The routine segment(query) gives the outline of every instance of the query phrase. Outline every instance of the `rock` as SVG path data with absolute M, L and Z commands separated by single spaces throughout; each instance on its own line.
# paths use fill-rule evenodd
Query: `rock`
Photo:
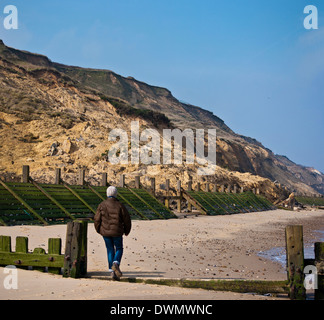
M 52 156 L 56 155 L 58 151 L 57 148 L 59 144 L 58 142 L 54 142 L 54 144 L 53 142 L 47 154 L 45 155 L 48 156 Z
M 64 141 L 61 147 L 62 150 L 66 153 L 70 154 L 77 150 L 77 146 L 73 143 L 72 143 L 70 139 L 68 139 Z

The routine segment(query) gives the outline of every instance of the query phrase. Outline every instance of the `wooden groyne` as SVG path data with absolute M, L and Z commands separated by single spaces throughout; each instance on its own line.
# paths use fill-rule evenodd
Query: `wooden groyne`
M 324 242 L 316 242 L 314 245 L 314 259 L 305 259 L 304 256 L 303 227 L 300 225 L 291 225 L 286 227 L 285 231 L 286 243 L 286 265 L 290 299 L 295 300 L 306 300 L 306 289 L 315 289 L 315 300 L 324 300 Z
M 61 274 L 65 277 L 79 278 L 87 275 L 87 221 L 74 221 L 67 224 L 66 242 L 65 247 L 64 254 L 61 254 L 62 241 L 61 238 L 52 238 L 48 239 L 48 253 L 43 248 L 39 247 L 34 249 L 33 252 L 29 252 L 28 247 L 28 237 L 17 236 L 16 239 L 15 252 L 12 251 L 11 240 L 11 236 L 0 236 L 0 266 L 13 266 L 26 269 L 30 267 L 35 270 L 57 274 Z
M 198 214 L 210 215 L 233 214 L 277 209 L 277 208 L 264 197 L 260 195 L 258 189 L 246 190 L 236 187 L 211 185 L 207 183 L 203 186 L 198 183 L 195 191 L 192 187 L 192 181 L 184 188 L 179 180 L 174 188 L 170 186 L 170 180 L 166 178 L 165 187 L 157 190 L 154 176 L 150 178 L 150 186 L 146 187 L 141 182 L 141 176 L 135 176 L 133 180 L 126 183 L 125 175 L 121 175 L 118 187 L 118 199 L 127 207 L 132 219 L 143 219 L 147 220 L 177 218 L 176 213 L 184 213 L 194 211 Z M 102 178 L 98 186 L 91 185 L 85 182 L 85 169 L 80 169 L 78 176 L 78 183 L 74 185 L 69 185 L 61 179 L 61 169 L 56 169 L 53 184 L 42 184 L 37 182 L 30 177 L 29 166 L 23 166 L 21 182 L 7 182 L 0 179 L 0 225 L 38 224 L 42 225 L 64 223 L 81 218 L 92 219 L 100 202 L 106 199 L 107 173 L 102 173 Z

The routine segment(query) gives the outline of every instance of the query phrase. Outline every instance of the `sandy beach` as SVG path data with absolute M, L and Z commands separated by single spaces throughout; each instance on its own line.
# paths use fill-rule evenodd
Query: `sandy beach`
M 237 279 L 272 280 L 286 280 L 286 275 L 284 266 L 259 254 L 272 248 L 285 246 L 285 226 L 291 224 L 303 225 L 305 248 L 322 239 L 324 227 L 324 210 L 296 211 L 275 210 L 271 211 L 219 216 L 197 216 L 193 215 L 178 219 L 147 221 L 133 221 L 132 231 L 128 237 L 124 237 L 124 254 L 121 267 L 125 277 L 149 278 Z M 223 292 L 208 291 L 200 289 L 190 289 L 134 283 L 108 281 L 107 260 L 106 250 L 102 237 L 95 232 L 94 226 L 91 222 L 88 227 L 88 279 L 68 279 L 58 275 L 29 270 L 18 269 L 18 288 L 9 290 L 4 288 L 3 283 L 5 277 L 4 268 L 0 268 L 0 299 L 40 299 L 49 300 L 78 299 L 95 300 L 99 299 L 120 300 L 171 300 L 175 299 L 188 300 L 211 300 L 215 299 L 240 300 L 287 299 L 286 296 L 273 297 L 269 296 Z M 0 227 L 0 235 L 8 235 L 12 237 L 12 250 L 15 251 L 15 236 L 29 236 L 29 251 L 39 246 L 47 251 L 47 238 L 61 237 L 64 251 L 66 232 L 66 225 L 56 225 L 54 226 L 26 226 Z

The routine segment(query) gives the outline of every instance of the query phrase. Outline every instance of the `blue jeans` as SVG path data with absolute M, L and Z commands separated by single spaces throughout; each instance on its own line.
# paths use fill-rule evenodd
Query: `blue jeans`
M 121 236 L 119 237 L 103 237 L 104 239 L 107 250 L 108 262 L 109 270 L 111 271 L 112 266 L 114 262 L 116 262 L 120 265 L 123 253 L 123 237 Z

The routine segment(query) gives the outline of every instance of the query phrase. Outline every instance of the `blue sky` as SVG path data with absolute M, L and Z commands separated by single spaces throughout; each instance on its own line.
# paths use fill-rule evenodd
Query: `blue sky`
M 314 167 L 324 173 L 324 2 L 317 0 L 281 0 L 265 1 L 247 0 L 243 1 L 191 0 L 122 0 L 88 1 L 0 0 L 0 38 L 9 46 L 46 55 L 53 61 L 76 66 L 109 69 L 124 76 L 132 76 L 149 84 L 168 88 L 176 98 L 207 109 L 224 120 L 227 125 L 237 133 L 255 138 L 275 153 L 285 155 L 296 163 Z M 5 30 L 2 23 L 5 16 L 3 9 L 8 4 L 17 5 L 19 24 L 18 30 Z M 315 5 L 318 10 L 318 30 L 306 30 L 302 24 L 307 15 L 303 13 L 305 5 Z

